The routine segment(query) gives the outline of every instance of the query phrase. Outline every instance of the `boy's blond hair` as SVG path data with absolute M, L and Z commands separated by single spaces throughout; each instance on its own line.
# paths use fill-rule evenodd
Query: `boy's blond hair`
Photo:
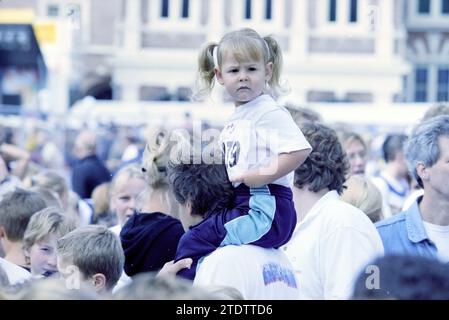
M 25 231 L 23 245 L 23 249 L 26 251 L 30 249 L 35 243 L 44 239 L 48 236 L 53 233 L 59 238 L 63 236 L 76 228 L 75 221 L 62 213 L 60 208 L 56 207 L 48 207 L 34 214 L 31 218 Z

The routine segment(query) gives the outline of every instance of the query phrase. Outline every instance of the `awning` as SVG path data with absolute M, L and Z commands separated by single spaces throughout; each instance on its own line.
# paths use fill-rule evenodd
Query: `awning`
M 44 59 L 38 44 L 33 28 L 30 24 L 0 24 L 0 68 L 13 67 L 22 67 L 35 69 L 38 73 L 39 79 L 39 87 L 45 86 L 47 74 L 47 70 Z

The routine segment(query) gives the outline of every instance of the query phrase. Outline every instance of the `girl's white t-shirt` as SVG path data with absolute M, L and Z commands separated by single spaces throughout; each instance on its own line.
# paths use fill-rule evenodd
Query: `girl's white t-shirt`
M 235 176 L 239 176 L 251 169 L 255 168 L 259 168 L 261 174 L 274 174 L 268 170 L 268 164 L 272 162 L 279 154 L 308 149 L 312 149 L 299 128 L 295 123 L 290 114 L 285 108 L 278 106 L 275 100 L 270 95 L 262 95 L 245 104 L 238 107 L 228 121 L 220 135 L 220 142 L 223 148 L 225 155 L 225 162 L 230 180 Z M 293 183 L 293 171 L 287 175 L 280 178 L 272 183 L 290 187 Z M 235 188 L 241 183 L 234 183 Z

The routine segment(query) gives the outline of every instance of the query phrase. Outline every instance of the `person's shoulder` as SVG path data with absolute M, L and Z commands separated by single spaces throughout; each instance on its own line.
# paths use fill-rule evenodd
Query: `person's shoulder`
M 152 212 L 148 213 L 144 212 L 141 212 L 131 217 L 136 224 L 139 225 L 146 225 L 144 224 L 150 225 L 155 223 L 168 224 L 178 223 L 181 224 L 179 220 L 167 214 L 160 212 Z
M 158 226 L 162 229 L 161 232 L 166 234 L 170 237 L 173 238 L 177 237 L 178 238 L 185 233 L 185 232 L 181 223 L 180 220 L 179 220 L 168 215 L 166 215 L 160 214 L 163 215 L 159 219 Z
M 171 238 L 178 241 L 182 234 L 184 234 L 184 230 L 180 221 L 166 214 L 158 212 L 152 213 L 141 213 L 132 215 L 124 225 L 120 234 L 122 238 L 131 239 L 138 234 L 153 234 L 159 237 L 164 237 Z
M 266 257 L 281 256 L 285 253 L 277 249 L 269 248 L 265 248 L 248 244 L 243 245 L 229 245 L 221 247 L 215 250 L 210 256 L 214 255 L 214 258 L 220 260 L 225 259 L 231 263 L 235 263 L 238 261 L 249 263 L 254 260 L 255 257 L 265 258 Z
M 271 117 L 280 117 L 284 118 L 285 117 L 292 118 L 290 113 L 289 113 L 287 109 L 279 105 L 276 101 L 272 100 L 268 100 L 261 104 L 260 105 L 257 109 L 257 113 L 260 119 L 263 119 Z
M 406 216 L 407 212 L 405 211 L 384 220 L 380 221 L 375 224 L 377 231 L 384 244 L 385 252 L 394 250 L 398 247 L 402 248 L 405 239 L 409 238 L 408 234 L 408 230 L 406 224 Z
M 211 255 L 217 256 L 221 256 L 222 258 L 231 257 L 235 255 L 239 256 L 242 253 L 246 251 L 246 246 L 229 245 L 225 245 L 227 246 L 220 247 L 215 250 Z
M 404 211 L 386 219 L 380 221 L 375 224 L 375 225 L 379 232 L 383 231 L 384 230 L 396 227 L 405 223 L 407 211 Z
M 21 283 L 31 278 L 31 273 L 26 270 L 25 269 L 6 260 L 0 257 L 0 266 L 5 272 L 8 277 L 10 284 L 13 285 L 19 283 Z
M 340 199 L 341 198 L 333 199 L 327 203 L 325 211 L 327 218 L 333 221 L 335 225 L 350 226 L 355 224 L 366 223 L 372 223 L 367 216 L 363 211 L 356 207 Z
M 248 249 L 248 245 L 243 245 L 239 246 L 235 245 L 225 245 L 227 246 L 220 247 L 213 251 L 207 258 L 209 261 L 214 260 L 221 261 L 229 263 L 234 263 L 243 258 L 248 256 L 246 254 L 252 253 L 252 248 Z

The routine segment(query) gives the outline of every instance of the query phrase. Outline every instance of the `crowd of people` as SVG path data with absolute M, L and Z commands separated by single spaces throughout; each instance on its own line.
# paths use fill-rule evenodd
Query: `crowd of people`
M 274 38 L 261 36 L 251 28 L 228 32 L 219 42 L 205 44 L 199 55 L 198 81 L 193 96 L 201 99 L 209 95 L 215 82 L 224 87 L 236 110 L 225 123 L 216 141 L 200 142 L 184 128 L 151 127 L 141 141 L 134 136 L 126 135 L 114 159 L 109 158 L 115 140 L 84 128 L 78 133 L 62 167 L 56 167 L 58 157 L 44 157 L 43 147 L 37 151 L 33 143 L 21 146 L 9 140 L 0 144 L 0 299 L 271 299 L 449 299 L 449 277 L 446 272 L 449 256 L 449 105 L 433 106 L 411 132 L 391 132 L 384 136 L 380 150 L 383 159 L 371 159 L 371 138 L 350 128 L 334 128 L 312 110 L 289 104 L 281 107 L 275 99 L 286 90 L 281 84 L 282 51 Z

